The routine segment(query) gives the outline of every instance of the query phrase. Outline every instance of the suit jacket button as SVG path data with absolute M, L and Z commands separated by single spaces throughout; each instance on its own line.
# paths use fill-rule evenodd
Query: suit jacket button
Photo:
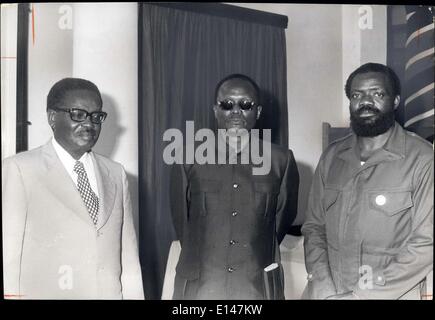
M 230 242 L 230 245 L 233 245 L 237 242 L 234 240 L 230 240 L 229 244 Z
M 229 271 L 230 273 L 234 271 L 235 269 L 231 267 L 229 267 L 228 269 L 228 273 Z
M 237 189 L 239 185 L 236 183 L 234 183 L 233 186 L 234 189 Z
M 233 211 L 232 214 L 233 217 L 237 216 L 238 212 L 237 211 Z

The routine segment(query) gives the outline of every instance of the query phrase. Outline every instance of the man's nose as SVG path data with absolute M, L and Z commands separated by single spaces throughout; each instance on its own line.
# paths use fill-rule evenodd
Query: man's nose
M 239 105 L 239 103 L 235 103 L 235 104 L 232 109 L 232 113 L 237 114 L 241 113 L 241 109 Z
M 364 94 L 361 99 L 359 103 L 360 106 L 373 106 L 374 104 L 374 102 L 372 96 L 367 94 Z

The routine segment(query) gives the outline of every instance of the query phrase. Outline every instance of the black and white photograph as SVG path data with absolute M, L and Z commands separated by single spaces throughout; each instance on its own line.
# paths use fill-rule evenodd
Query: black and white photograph
M 206 2 L 46 3 L 1 3 L 1 68 L 2 250 L 2 305 L 14 304 L 22 300 L 135 300 L 134 304 L 164 303 L 167 319 L 193 319 L 233 315 L 256 318 L 273 308 L 268 300 L 280 300 L 285 305 L 301 300 L 433 300 L 434 98 L 434 5 Z

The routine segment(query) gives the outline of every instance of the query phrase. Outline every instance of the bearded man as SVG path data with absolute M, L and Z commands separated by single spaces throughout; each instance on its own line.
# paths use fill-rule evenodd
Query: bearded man
M 385 65 L 369 63 L 360 67 L 349 76 L 345 88 L 346 94 L 350 101 L 350 109 L 352 134 L 331 144 L 322 155 L 315 173 L 309 197 L 307 217 L 302 229 L 304 237 L 306 267 L 308 274 L 308 283 L 302 298 L 319 299 L 421 299 L 420 291 L 423 281 L 432 268 L 433 262 L 433 148 L 431 144 L 414 134 L 405 130 L 395 121 L 394 112 L 400 101 L 400 83 L 394 72 Z

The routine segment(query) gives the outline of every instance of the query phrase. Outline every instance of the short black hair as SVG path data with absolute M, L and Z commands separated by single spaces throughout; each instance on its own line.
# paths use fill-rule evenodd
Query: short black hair
M 53 85 L 48 94 L 47 99 L 47 110 L 58 107 L 65 102 L 65 97 L 68 92 L 76 90 L 86 90 L 95 93 L 99 100 L 100 105 L 102 105 L 102 100 L 100 92 L 97 86 L 93 83 L 91 81 L 79 78 L 64 78 Z
M 366 63 L 358 68 L 350 74 L 346 82 L 345 87 L 345 92 L 347 97 L 350 98 L 350 92 L 353 79 L 356 75 L 371 72 L 378 72 L 384 74 L 388 79 L 393 91 L 391 95 L 396 96 L 401 94 L 401 88 L 400 81 L 398 77 L 394 71 L 389 67 L 385 65 L 377 63 Z
M 216 87 L 215 92 L 214 100 L 216 101 L 217 99 L 218 93 L 223 84 L 228 81 L 235 79 L 239 79 L 248 82 L 253 86 L 255 90 L 259 100 L 261 100 L 261 92 L 259 87 L 255 81 L 251 78 L 245 75 L 241 74 L 234 73 L 227 76 L 220 80 Z

